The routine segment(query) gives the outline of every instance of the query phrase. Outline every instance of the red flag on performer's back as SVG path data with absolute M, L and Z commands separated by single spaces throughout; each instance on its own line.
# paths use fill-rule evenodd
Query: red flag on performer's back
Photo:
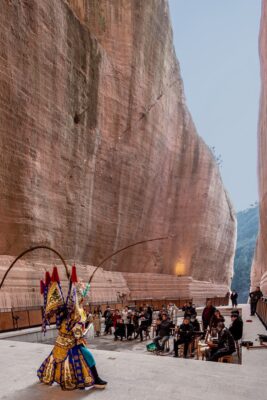
M 78 282 L 77 275 L 76 266 L 74 265 L 72 266 L 71 281 L 72 283 L 76 283 Z
M 58 271 L 56 266 L 54 266 L 52 274 L 51 281 L 54 282 L 60 283 L 60 281 Z
M 46 271 L 45 278 L 45 285 L 48 287 L 51 281 L 51 279 L 50 275 L 48 271 Z

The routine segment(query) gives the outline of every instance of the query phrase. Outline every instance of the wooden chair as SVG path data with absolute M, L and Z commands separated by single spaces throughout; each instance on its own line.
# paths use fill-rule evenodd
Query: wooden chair
M 164 352 L 169 352 L 170 350 L 170 345 L 169 338 L 164 344 Z
M 178 353 L 178 357 L 183 358 L 184 358 L 184 344 L 180 344 L 179 347 Z M 193 348 L 193 342 L 191 342 L 188 347 L 188 351 L 187 355 L 189 354 L 191 356 Z
M 150 328 L 149 326 L 145 332 L 145 339 L 146 341 L 149 337 L 150 340 Z
M 237 352 L 238 364 L 241 364 L 242 363 L 241 354 L 241 349 L 240 345 L 238 341 L 235 341 L 236 351 Z
M 229 363 L 233 363 L 233 356 L 231 355 L 227 355 L 220 357 L 218 360 L 218 362 Z

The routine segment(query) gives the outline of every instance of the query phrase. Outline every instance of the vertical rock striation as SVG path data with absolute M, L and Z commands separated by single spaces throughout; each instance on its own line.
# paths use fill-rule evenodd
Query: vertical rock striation
M 262 12 L 260 30 L 259 50 L 260 54 L 261 82 L 260 110 L 259 114 L 258 131 L 258 167 L 259 189 L 260 226 L 256 249 L 251 274 L 251 285 L 253 289 L 256 285 L 260 285 L 263 292 L 267 296 L 267 4 L 266 0 L 262 0 Z
M 220 294 L 227 291 L 231 277 L 236 234 L 236 224 L 233 210 L 222 183 L 218 168 L 210 151 L 197 133 L 185 103 L 182 80 L 174 50 L 167 0 L 139 0 L 55 0 L 31 1 L 22 0 L 3 2 L 0 17 L 0 110 L 1 126 L 0 145 L 1 151 L 0 178 L 1 186 L 0 209 L 1 232 L 0 239 L 0 255 L 14 255 L 32 245 L 45 243 L 55 247 L 68 259 L 95 265 L 108 254 L 132 242 L 158 236 L 171 235 L 169 240 L 142 245 L 116 257 L 105 265 L 105 269 L 127 273 L 146 273 L 190 276 L 197 281 L 205 281 L 220 288 Z

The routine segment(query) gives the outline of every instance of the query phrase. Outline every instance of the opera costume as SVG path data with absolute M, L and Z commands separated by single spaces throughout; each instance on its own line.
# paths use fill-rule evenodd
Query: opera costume
M 99 378 L 96 368 L 96 364 L 93 356 L 86 346 L 85 335 L 88 329 L 87 315 L 82 305 L 83 301 L 89 290 L 89 285 L 84 289 L 77 282 L 76 268 L 72 266 L 72 272 L 70 280 L 68 294 L 65 302 L 64 299 L 57 269 L 55 266 L 51 278 L 48 272 L 46 272 L 45 282 L 41 281 L 41 292 L 44 296 L 43 319 L 43 330 L 45 333 L 46 327 L 53 316 L 56 316 L 56 324 L 59 332 L 53 350 L 40 367 L 37 374 L 41 382 L 45 384 L 51 385 L 55 382 L 59 384 L 63 390 L 84 389 L 88 387 L 105 388 L 107 383 Z

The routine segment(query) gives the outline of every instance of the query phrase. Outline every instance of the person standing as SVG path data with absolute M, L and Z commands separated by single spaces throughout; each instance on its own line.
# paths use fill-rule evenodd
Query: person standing
M 147 309 L 146 311 L 149 317 L 148 320 L 148 325 L 150 326 L 152 325 L 153 315 L 153 311 L 151 307 L 152 306 L 147 305 Z
M 250 300 L 251 312 L 251 316 L 254 316 L 256 311 L 257 305 L 258 302 L 261 297 L 263 297 L 263 293 L 261 291 L 259 286 L 257 286 L 255 291 L 249 293 Z
M 111 329 L 113 325 L 112 315 L 111 310 L 109 306 L 108 305 L 105 311 L 103 317 L 104 315 L 105 321 L 105 329 L 104 333 L 106 336 L 109 332 L 111 335 Z
M 233 292 L 232 292 L 230 297 L 232 304 L 233 309 L 235 307 L 237 307 L 237 302 L 238 294 L 234 289 Z
M 128 313 L 129 311 L 128 306 L 125 306 L 123 310 L 121 312 L 121 317 L 124 323 L 125 327 L 125 336 L 128 337 L 127 331 L 128 325 Z
M 98 309 L 97 311 L 94 312 L 93 317 L 93 322 L 94 330 L 96 334 L 97 337 L 99 337 L 101 333 L 101 311 L 100 313 Z
M 210 324 L 211 319 L 216 309 L 215 308 L 212 304 L 211 300 L 207 300 L 206 306 L 203 310 L 202 317 L 203 327 L 203 329 L 205 332 Z

